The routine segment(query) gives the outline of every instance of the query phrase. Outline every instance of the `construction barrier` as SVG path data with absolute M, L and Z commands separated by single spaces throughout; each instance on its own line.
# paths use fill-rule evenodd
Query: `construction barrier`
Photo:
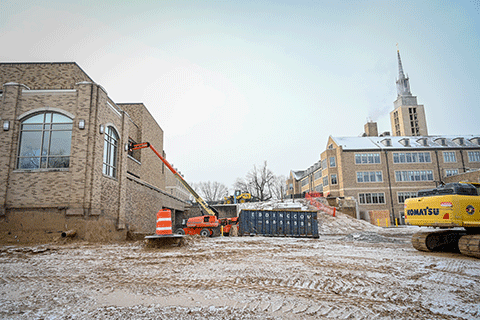
M 309 200 L 311 205 L 315 206 L 317 209 L 322 211 L 335 217 L 336 211 L 336 207 L 332 207 L 325 205 L 322 203 L 316 200 L 315 197 L 316 194 L 307 193 L 305 197 L 305 198 Z
M 156 234 L 159 235 L 169 235 L 173 234 L 172 230 L 171 211 L 172 210 L 166 209 L 162 209 L 157 213 Z

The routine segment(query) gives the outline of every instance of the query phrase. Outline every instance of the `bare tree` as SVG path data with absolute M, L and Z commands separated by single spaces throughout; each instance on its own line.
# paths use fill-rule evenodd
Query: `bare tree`
M 205 201 L 215 201 L 222 200 L 224 196 L 228 194 L 228 188 L 223 184 L 215 181 L 213 182 L 207 181 L 209 182 L 200 182 L 195 184 L 195 188 Z
M 246 180 L 241 178 L 237 178 L 233 186 L 235 190 L 239 190 L 243 192 L 247 192 L 251 194 L 253 194 L 253 192 L 249 184 Z
M 274 199 L 282 200 L 283 202 L 286 192 L 286 177 L 282 175 L 278 176 L 274 176 L 274 178 L 270 186 L 270 192 L 272 195 Z
M 264 161 L 263 167 L 257 168 L 256 164 L 251 171 L 247 173 L 246 180 L 247 185 L 253 196 L 257 197 L 259 201 L 264 201 L 268 200 L 272 198 L 271 189 L 271 185 L 274 181 L 275 177 L 272 171 L 267 168 L 267 161 Z

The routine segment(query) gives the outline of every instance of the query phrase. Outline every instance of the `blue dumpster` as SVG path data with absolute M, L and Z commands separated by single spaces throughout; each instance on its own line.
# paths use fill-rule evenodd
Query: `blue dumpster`
M 248 235 L 278 236 L 291 237 L 307 237 L 318 238 L 318 228 L 317 211 L 284 210 L 252 210 L 249 209 L 240 211 L 239 222 L 239 236 Z

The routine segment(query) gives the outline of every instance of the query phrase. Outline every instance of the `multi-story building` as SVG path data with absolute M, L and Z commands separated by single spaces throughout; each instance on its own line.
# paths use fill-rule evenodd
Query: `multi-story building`
M 163 131 L 142 103 L 115 103 L 104 88 L 94 82 L 76 63 L 0 63 L 0 121 L 2 125 L 0 139 L 0 241 L 20 241 L 47 240 L 68 229 L 74 229 L 80 238 L 90 240 L 124 239 L 127 232 L 155 233 L 156 211 L 165 208 L 183 211 L 186 203 L 182 200 L 169 194 L 165 189 L 165 167 L 155 154 L 147 149 L 128 152 L 128 142 L 151 142 L 157 150 L 163 150 Z
M 291 171 L 287 185 L 289 194 L 294 195 L 317 190 L 327 196 L 341 198 L 351 198 L 357 201 L 360 217 L 372 221 L 372 212 L 386 212 L 391 222 L 403 223 L 403 215 L 404 199 L 416 196 L 418 190 L 434 187 L 443 182 L 446 177 L 480 169 L 480 135 L 427 135 L 427 128 L 423 106 L 418 105 L 415 97 L 411 96 L 408 78 L 404 76 L 399 53 L 398 58 L 400 76 L 397 82 L 398 97 L 394 104 L 395 108 L 391 114 L 393 137 L 388 133 L 378 134 L 377 124 L 371 121 L 365 125 L 365 133 L 359 137 L 329 137 L 326 149 L 321 153 L 320 160 L 305 171 Z

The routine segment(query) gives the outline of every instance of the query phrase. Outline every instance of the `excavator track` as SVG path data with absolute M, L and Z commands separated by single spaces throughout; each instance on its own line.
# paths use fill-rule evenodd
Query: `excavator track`
M 459 239 L 467 233 L 461 231 L 447 230 L 445 231 L 423 232 L 418 232 L 413 235 L 411 241 L 414 248 L 420 251 L 430 252 L 435 251 L 455 252 L 459 252 Z
M 473 257 L 480 258 L 480 234 L 471 234 L 469 235 L 465 235 L 461 237 L 458 243 L 459 249 L 462 254 Z

